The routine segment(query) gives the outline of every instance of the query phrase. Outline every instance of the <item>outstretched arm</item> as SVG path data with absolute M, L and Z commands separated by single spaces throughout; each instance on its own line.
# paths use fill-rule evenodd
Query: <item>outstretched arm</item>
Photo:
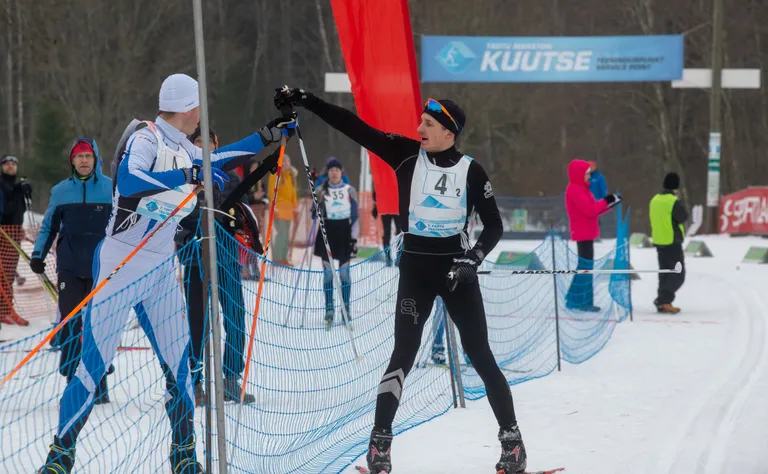
M 301 89 L 288 90 L 288 95 L 282 92 L 276 96 L 276 103 L 286 103 L 301 106 L 314 113 L 329 125 L 344 134 L 357 143 L 380 157 L 394 169 L 398 167 L 402 161 L 418 153 L 421 144 L 417 141 L 400 135 L 387 133 L 370 126 L 350 110 L 329 103 Z

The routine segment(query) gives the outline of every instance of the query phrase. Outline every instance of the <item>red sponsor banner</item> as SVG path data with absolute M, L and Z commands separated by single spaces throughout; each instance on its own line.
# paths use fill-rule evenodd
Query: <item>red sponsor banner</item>
M 733 234 L 768 234 L 768 187 L 761 187 L 757 188 L 749 188 L 723 197 L 720 202 L 720 233 Z
M 384 131 L 418 139 L 417 128 L 422 108 L 417 67 L 407 0 L 332 0 L 332 6 L 347 71 L 351 84 L 358 115 L 370 125 Z M 373 180 L 377 195 L 377 206 L 380 214 L 399 214 L 397 184 L 394 172 L 378 157 L 369 153 Z

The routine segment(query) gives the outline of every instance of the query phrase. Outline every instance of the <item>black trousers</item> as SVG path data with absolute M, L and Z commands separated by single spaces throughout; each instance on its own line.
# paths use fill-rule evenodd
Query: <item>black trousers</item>
M 246 338 L 245 321 L 245 313 L 240 266 L 232 257 L 223 252 L 218 255 L 219 262 L 218 266 L 219 294 L 225 333 L 225 343 L 223 365 L 223 371 L 225 378 L 239 379 L 245 369 L 245 342 Z M 205 337 L 208 327 L 207 302 L 203 300 L 203 290 L 202 273 L 199 267 L 189 265 L 185 267 L 186 295 L 191 342 L 190 364 L 193 384 L 201 383 L 204 355 Z
M 68 379 L 72 378 L 79 363 L 81 352 L 82 312 L 67 323 L 57 335 L 58 346 L 60 347 L 60 357 L 59 372 Z M 80 278 L 68 272 L 58 272 L 58 279 L 59 298 L 58 307 L 62 318 L 66 317 L 88 294 L 92 288 L 93 282 L 92 278 Z
M 593 275 L 589 274 L 582 274 L 574 276 L 566 296 L 566 300 L 568 307 L 578 308 L 579 307 L 588 307 L 593 306 L 594 302 L 593 289 Z M 594 241 L 577 241 L 577 251 L 579 258 L 577 265 L 577 269 L 583 269 L 592 270 L 594 262 Z
M 674 301 L 676 292 L 680 289 L 685 280 L 684 250 L 681 243 L 664 246 L 656 246 L 659 268 L 662 269 L 674 269 L 677 262 L 683 263 L 683 270 L 680 274 L 672 273 L 659 273 L 659 279 L 658 293 L 655 305 L 670 304 Z
M 400 264 L 400 276 L 395 317 L 395 334 L 394 349 L 389 363 L 378 389 L 375 423 L 376 428 L 390 429 L 400 402 L 405 378 L 413 366 L 421 341 L 423 329 L 432 310 L 435 297 L 441 296 L 451 318 L 455 322 L 465 351 L 473 366 L 484 383 L 493 412 L 500 426 L 514 425 L 516 420 L 511 392 L 506 379 L 497 364 L 489 346 L 487 325 L 479 283 L 460 284 L 454 292 L 449 292 L 446 283 L 446 276 L 452 265 L 452 256 L 419 255 L 403 252 Z
M 56 344 L 60 349 L 59 372 L 69 380 L 73 377 L 80 361 L 82 344 L 82 311 L 72 319 L 56 334 Z M 93 282 L 92 278 L 80 278 L 69 272 L 61 271 L 58 275 L 59 300 L 58 305 L 61 318 L 65 318 L 92 290 Z M 114 373 L 114 366 L 110 365 L 106 374 Z M 105 385 L 100 389 L 107 389 Z

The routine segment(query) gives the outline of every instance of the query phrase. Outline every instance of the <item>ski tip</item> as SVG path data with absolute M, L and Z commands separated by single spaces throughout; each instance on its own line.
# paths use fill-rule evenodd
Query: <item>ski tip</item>
M 370 474 L 370 471 L 365 467 L 356 465 L 355 468 L 359 473 L 364 474 Z

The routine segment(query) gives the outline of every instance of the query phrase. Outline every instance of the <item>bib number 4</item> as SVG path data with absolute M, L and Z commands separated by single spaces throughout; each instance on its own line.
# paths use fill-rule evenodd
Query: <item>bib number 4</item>
M 444 197 L 460 197 L 461 191 L 459 188 L 454 189 L 456 176 L 452 173 L 443 173 L 438 171 L 430 170 L 427 176 L 427 184 L 425 187 L 425 191 L 429 194 Z

